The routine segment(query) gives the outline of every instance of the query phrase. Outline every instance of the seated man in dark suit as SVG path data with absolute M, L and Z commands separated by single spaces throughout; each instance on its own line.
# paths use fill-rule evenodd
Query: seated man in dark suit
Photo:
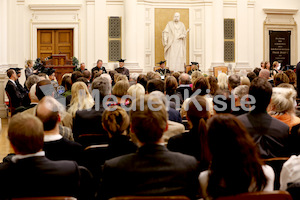
M 6 85 L 5 89 L 9 96 L 11 101 L 12 107 L 16 108 L 20 106 L 28 106 L 28 100 L 29 98 L 27 93 L 21 90 L 20 89 L 17 84 L 16 82 L 18 79 L 18 77 L 14 69 L 9 69 L 7 72 L 7 77 L 8 75 L 9 79 Z
M 102 115 L 105 109 L 104 110 L 103 104 L 103 100 L 105 96 L 110 94 L 111 92 L 111 85 L 110 81 L 106 78 L 101 76 L 97 78 L 92 82 L 92 87 L 93 93 L 96 92 L 96 96 L 99 95 L 99 100 L 97 103 L 97 98 L 95 104 L 92 109 L 87 110 L 83 110 L 77 111 L 75 117 L 73 121 L 73 132 L 75 141 L 78 141 L 79 136 L 85 134 L 97 134 L 101 135 L 101 138 L 103 143 L 107 143 L 108 139 L 108 135 L 107 133 L 103 128 L 101 123 L 102 119 Z M 97 95 L 97 91 L 99 92 Z
M 249 133 L 253 138 L 258 148 L 262 158 L 284 157 L 289 156 L 288 145 L 289 126 L 282 122 L 276 119 L 271 117 L 266 111 L 272 96 L 272 87 L 270 83 L 265 79 L 260 77 L 256 77 L 251 83 L 249 90 L 249 95 L 255 98 L 255 108 L 251 112 L 242 115 L 238 117 L 246 127 Z
M 189 75 L 185 73 L 182 73 L 179 78 L 179 85 L 177 89 L 177 92 L 181 94 L 183 100 L 187 99 L 188 98 L 192 95 L 192 88 L 190 87 L 191 81 Z
M 43 123 L 44 129 L 44 150 L 46 154 L 46 157 L 52 160 L 72 160 L 77 162 L 81 161 L 81 157 L 83 152 L 83 147 L 79 144 L 62 137 L 59 132 L 59 125 L 61 118 L 60 113 L 64 112 L 64 107 L 57 101 L 53 97 L 45 96 L 39 103 L 37 106 L 36 115 Z
M 189 76 L 190 75 L 195 71 L 202 71 L 200 70 L 199 69 L 198 62 L 191 62 L 191 68 L 188 72 Z
M 2 181 L 0 183 L 1 190 L 0 195 L 0 199 L 7 199 L 19 197 L 64 196 L 77 196 L 82 185 L 80 185 L 80 177 L 79 168 L 76 162 L 72 161 L 52 161 L 45 157 L 45 152 L 42 151 L 44 142 L 43 141 L 44 137 L 43 124 L 37 117 L 27 114 L 17 114 L 11 120 L 8 129 L 8 138 L 16 154 L 17 155 L 6 157 L 3 163 L 0 164 L 0 177 Z
M 180 195 L 185 195 L 194 199 L 199 188 L 197 162 L 194 158 L 190 156 L 168 151 L 164 144 L 162 137 L 164 132 L 168 129 L 167 120 L 167 111 L 162 101 L 154 96 L 151 100 L 149 95 L 146 95 L 143 100 L 139 98 L 133 102 L 134 110 L 131 110 L 130 115 L 131 131 L 140 147 L 137 152 L 112 159 L 105 162 L 103 169 L 102 190 L 98 193 L 105 199 L 116 196 L 138 195 L 139 196 L 157 196 Z
M 127 77 L 129 81 L 129 78 L 130 74 L 128 69 L 124 67 L 124 63 L 125 59 L 120 59 L 119 62 L 119 68 L 116 68 L 115 71 L 118 71 L 116 72 L 127 76 Z
M 103 61 L 99 59 L 97 62 L 97 66 L 95 66 L 91 71 L 93 75 L 95 71 L 97 71 L 101 73 L 102 74 L 108 73 L 107 72 L 104 66 L 102 66 L 103 62 Z
M 167 61 L 161 61 L 158 63 L 156 64 L 160 64 L 160 69 L 156 70 L 155 72 L 161 73 L 160 74 L 160 75 L 165 77 L 168 72 L 170 75 L 170 70 L 165 68 L 165 62 Z

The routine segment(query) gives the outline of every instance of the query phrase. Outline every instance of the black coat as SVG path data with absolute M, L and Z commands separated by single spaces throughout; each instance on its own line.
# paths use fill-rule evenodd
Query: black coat
M 176 91 L 177 91 L 177 93 L 181 94 L 183 100 L 187 99 L 188 98 L 193 94 L 192 89 L 190 86 L 179 86 Z M 184 91 L 187 90 L 187 92 L 188 96 L 184 96 Z
M 247 130 L 254 140 L 258 148 L 262 158 L 285 157 L 290 156 L 289 153 L 288 144 L 289 126 L 282 122 L 277 119 L 273 118 L 265 112 L 263 113 L 255 113 L 251 112 L 240 116 L 238 118 L 245 126 Z
M 162 145 L 145 145 L 140 147 L 137 153 L 129 154 L 106 161 L 103 170 L 103 175 L 102 190 L 100 190 L 103 199 L 107 199 L 114 196 L 139 195 L 145 196 L 148 195 L 162 196 L 175 195 L 185 195 L 195 199 L 199 187 L 197 163 L 196 159 L 190 156 L 168 151 L 167 148 Z
M 20 90 L 18 86 L 17 87 L 17 83 L 15 84 L 11 81 L 9 79 L 6 85 L 5 90 L 8 94 L 10 96 L 12 107 L 16 108 L 20 106 L 27 106 L 28 104 L 28 94 L 25 92 Z
M 122 67 L 117 68 L 114 70 L 121 74 L 126 75 L 129 81 L 129 78 L 130 74 L 128 69 L 124 67 L 121 68 Z
M 0 183 L 1 191 L 0 195 L 0 199 L 4 199 L 8 197 L 23 197 L 46 196 L 76 196 L 79 188 L 80 179 L 79 174 L 79 170 L 76 162 L 72 161 L 52 161 L 43 156 L 38 156 L 18 160 L 14 164 L 11 160 L 7 160 L 0 164 L 0 177 L 2 181 Z
M 160 74 L 161 76 L 165 76 L 168 72 L 170 74 L 171 73 L 170 70 L 165 68 L 166 69 L 159 68 L 161 69 L 156 70 L 155 72 L 161 73 Z

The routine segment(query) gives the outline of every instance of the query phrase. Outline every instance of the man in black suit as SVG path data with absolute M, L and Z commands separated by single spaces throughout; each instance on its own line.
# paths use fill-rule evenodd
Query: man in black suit
M 271 117 L 266 111 L 272 96 L 272 87 L 270 83 L 266 80 L 260 77 L 256 77 L 251 83 L 249 90 L 249 95 L 255 98 L 255 102 L 256 101 L 254 110 L 246 114 L 239 116 L 238 119 L 241 120 L 256 143 L 262 158 L 284 157 L 289 156 L 288 145 L 289 126 L 282 122 L 276 119 Z
M 23 197 L 46 196 L 77 196 L 80 190 L 80 174 L 78 165 L 73 161 L 52 161 L 45 157 L 45 152 L 42 151 L 44 135 L 42 122 L 37 117 L 27 114 L 17 114 L 11 120 L 8 129 L 8 138 L 16 154 L 16 155 L 6 157 L 0 165 L 0 177 L 2 181 L 0 183 L 1 190 L 0 199 Z
M 79 162 L 81 161 L 81 157 L 83 153 L 83 147 L 79 144 L 75 142 L 69 140 L 60 135 L 59 130 L 59 126 L 61 119 L 61 113 L 65 111 L 63 106 L 56 100 L 50 96 L 46 96 L 38 103 L 36 111 L 36 116 L 43 122 L 44 130 L 44 150 L 46 154 L 46 157 L 52 160 L 71 160 Z
M 102 74 L 107 73 L 107 72 L 104 66 L 102 66 L 103 62 L 103 61 L 99 59 L 97 62 L 97 66 L 93 67 L 91 73 L 92 71 L 92 76 L 93 76 L 95 71 L 97 71 L 101 73 Z
M 92 83 L 92 87 L 93 93 L 97 96 L 99 95 L 99 99 L 97 103 L 97 97 L 96 99 L 95 104 L 92 109 L 87 110 L 83 110 L 77 111 L 75 117 L 73 121 L 73 132 L 75 141 L 78 141 L 79 136 L 85 134 L 99 134 L 99 137 L 102 141 L 104 143 L 108 141 L 108 134 L 103 128 L 101 123 L 102 119 L 102 115 L 105 109 L 104 110 L 103 104 L 103 100 L 105 96 L 110 94 L 111 92 L 111 84 L 110 82 L 107 78 L 99 76 Z
M 177 92 L 181 94 L 183 100 L 187 99 L 188 98 L 192 95 L 192 88 L 190 86 L 191 83 L 189 75 L 185 73 L 182 73 L 179 78 L 179 85 L 177 89 Z
M 128 69 L 124 67 L 124 63 L 125 59 L 121 59 L 117 61 L 119 61 L 119 67 L 114 70 L 121 74 L 126 75 L 129 81 L 129 78 L 130 74 Z
M 131 131 L 136 139 L 140 147 L 136 153 L 125 155 L 106 161 L 103 170 L 102 189 L 100 193 L 105 200 L 115 196 L 128 196 L 126 195 L 151 196 L 185 195 L 191 198 L 195 198 L 199 185 L 198 177 L 197 162 L 194 158 L 190 156 L 168 151 L 164 144 L 162 137 L 164 132 L 168 130 L 167 119 L 167 111 L 162 101 L 156 97 L 151 97 L 147 94 L 142 100 L 139 98 L 133 102 L 134 109 L 130 113 L 130 123 Z
M 170 70 L 165 68 L 165 62 L 167 61 L 161 61 L 158 63 L 156 64 L 160 64 L 160 69 L 156 70 L 156 72 L 160 73 L 160 75 L 165 77 L 168 72 L 170 75 Z
M 25 92 L 21 90 L 20 89 L 17 84 L 18 77 L 15 70 L 13 69 L 9 69 L 7 72 L 7 77 L 8 75 L 9 79 L 6 85 L 5 89 L 9 96 L 11 101 L 12 107 L 16 108 L 23 105 L 23 106 L 27 106 L 29 105 L 28 102 L 29 96 L 28 98 L 28 93 Z

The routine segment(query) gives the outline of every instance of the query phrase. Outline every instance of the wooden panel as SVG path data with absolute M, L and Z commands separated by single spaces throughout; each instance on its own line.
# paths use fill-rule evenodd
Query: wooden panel
M 55 50 L 54 45 L 55 45 L 54 40 L 54 30 L 41 30 L 39 29 L 37 34 L 38 40 L 37 45 L 38 43 L 38 57 L 42 59 L 43 60 L 47 57 L 52 55 L 53 54 Z
M 55 35 L 55 53 L 58 54 L 66 54 L 68 59 L 72 57 L 73 57 L 73 30 L 71 29 L 66 29 L 64 30 L 56 30 Z

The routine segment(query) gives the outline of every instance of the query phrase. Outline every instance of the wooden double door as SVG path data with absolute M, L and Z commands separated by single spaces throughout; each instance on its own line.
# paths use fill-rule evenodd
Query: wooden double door
M 73 29 L 38 29 L 37 36 L 37 48 L 38 58 L 40 58 L 43 60 L 47 57 L 51 56 L 53 54 L 66 54 L 69 59 L 73 57 Z

